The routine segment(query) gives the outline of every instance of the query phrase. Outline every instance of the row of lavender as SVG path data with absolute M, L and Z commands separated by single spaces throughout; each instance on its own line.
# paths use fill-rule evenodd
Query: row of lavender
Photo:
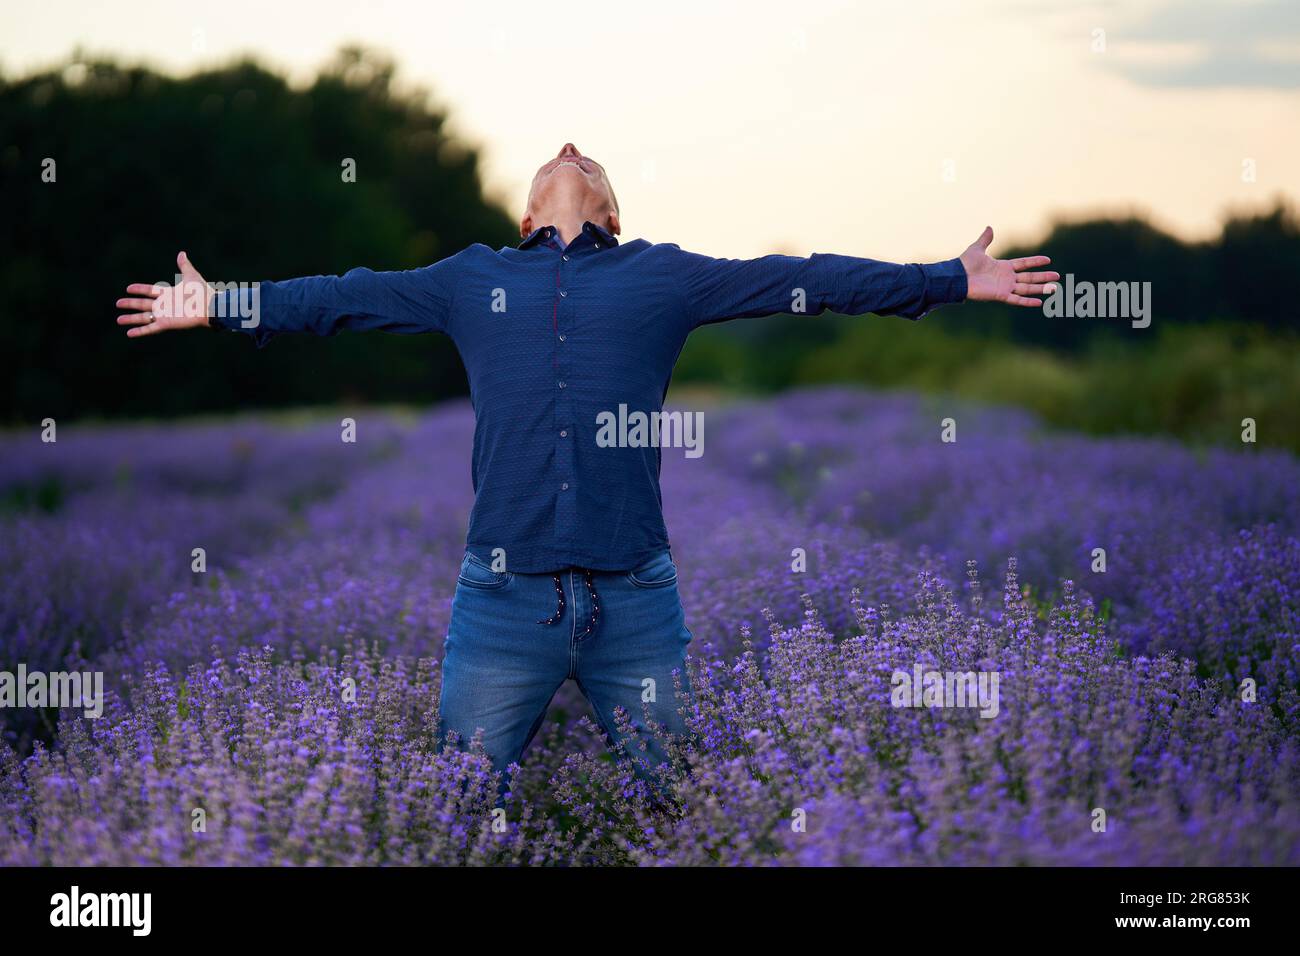
M 1288 456 L 1189 452 L 1173 445 L 1050 437 L 1020 415 L 823 390 L 710 415 L 708 454 L 696 461 L 665 454 L 665 500 L 697 655 L 689 714 L 697 736 L 662 773 L 674 798 L 668 811 L 625 769 L 606 762 L 571 690 L 513 782 L 504 834 L 491 827 L 492 782 L 480 756 L 438 751 L 437 662 L 470 493 L 466 463 L 473 422 L 467 407 L 444 408 L 412 426 L 363 420 L 357 445 L 340 444 L 336 426 L 297 432 L 245 425 L 104 436 L 94 446 L 60 435 L 58 465 L 7 464 L 0 488 L 60 481 L 65 500 L 52 514 L 7 516 L 1 551 L 4 660 L 87 659 L 120 690 L 96 722 L 64 715 L 54 744 L 0 759 L 0 860 L 13 863 L 658 862 L 1300 863 L 1300 772 L 1296 720 L 1299 467 Z M 999 673 L 1003 705 L 997 717 L 890 707 L 889 674 L 917 664 Z M 997 574 L 1015 554 L 1023 576 L 994 601 L 967 587 L 966 558 Z M 211 556 L 207 576 L 189 571 L 193 546 Z M 958 441 L 939 441 L 939 418 L 956 417 Z M 1237 693 L 1244 676 L 1260 682 L 1254 704 Z M 1107 571 L 1092 572 L 1093 548 L 1107 549 Z M 1193 661 L 1139 657 L 1169 648 Z M 807 571 L 792 571 L 795 549 L 807 552 Z
M 86 428 L 62 427 L 46 442 L 37 430 L 0 439 L 0 669 L 12 671 L 20 662 L 30 669 L 49 670 L 101 664 L 105 654 L 125 649 L 135 626 L 148 619 L 158 604 L 190 600 L 197 589 L 211 589 L 240 558 L 260 552 L 300 523 L 312 503 L 330 499 L 354 475 L 398 453 L 402 431 L 390 420 L 375 421 L 365 443 L 343 444 L 338 425 L 318 423 L 306 428 L 283 428 L 250 419 L 218 424 Z M 0 728 L 11 742 L 22 743 L 49 715 L 0 711 Z M 197 548 L 209 573 L 195 573 Z
M 746 550 L 760 549 L 765 560 L 722 576 L 754 589 L 750 608 L 784 595 L 777 607 L 787 621 L 798 608 L 797 585 L 806 585 L 836 628 L 849 625 L 845 597 L 850 586 L 866 582 L 870 601 L 891 601 L 910 595 L 913 576 L 897 573 L 901 561 L 861 552 L 889 541 L 954 585 L 967 559 L 988 573 L 1000 573 L 1009 557 L 1017 557 L 1022 577 L 1040 601 L 1049 601 L 1070 578 L 1114 615 L 1112 633 L 1130 653 L 1172 652 L 1197 660 L 1201 677 L 1260 678 L 1274 696 L 1300 683 L 1300 462 L 1278 450 L 1193 450 L 1158 439 L 1102 440 L 1046 433 L 1029 417 L 1015 410 L 963 408 L 908 396 L 868 397 L 857 391 L 816 390 L 753 406 L 731 417 L 711 434 L 709 462 L 735 481 L 781 490 L 796 517 L 788 530 L 750 536 Z M 809 581 L 788 576 L 790 549 L 822 547 L 819 542 L 838 542 Z M 712 506 L 690 509 L 691 478 L 678 470 L 680 493 L 666 496 L 686 505 L 681 528 L 696 527 Z M 956 441 L 940 441 L 942 419 L 953 418 Z M 1104 550 L 1105 571 L 1098 571 L 1097 549 Z M 705 539 L 691 534 L 683 542 L 693 547 Z M 698 563 L 710 564 L 707 545 Z

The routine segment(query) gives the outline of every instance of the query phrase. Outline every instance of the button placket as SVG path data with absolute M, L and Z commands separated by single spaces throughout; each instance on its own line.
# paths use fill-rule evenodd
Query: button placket
M 554 532 L 557 546 L 563 547 L 573 540 L 577 526 L 576 488 L 576 463 L 573 434 L 574 416 L 570 376 L 573 371 L 566 346 L 570 316 L 569 284 L 573 267 L 570 254 L 562 253 L 557 262 L 555 295 L 553 309 L 555 320 L 553 345 L 557 382 L 553 433 L 555 437 L 555 473 L 553 477 L 556 500 Z

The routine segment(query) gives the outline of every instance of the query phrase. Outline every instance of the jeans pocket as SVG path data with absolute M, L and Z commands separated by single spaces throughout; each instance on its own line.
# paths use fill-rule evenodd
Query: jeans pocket
M 481 590 L 495 590 L 505 587 L 512 578 L 511 572 L 495 571 L 471 553 L 467 552 L 461 566 L 458 576 L 458 583 L 466 587 Z
M 627 578 L 634 586 L 642 588 L 661 588 L 673 585 L 677 579 L 677 570 L 669 552 L 665 550 L 654 556 L 627 574 Z

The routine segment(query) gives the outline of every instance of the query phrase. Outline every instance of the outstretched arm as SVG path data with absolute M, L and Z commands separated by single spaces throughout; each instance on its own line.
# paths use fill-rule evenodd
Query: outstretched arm
M 177 329 L 211 326 L 249 332 L 260 347 L 276 334 L 287 332 L 307 332 L 329 336 L 343 330 L 378 330 L 408 334 L 446 330 L 457 269 L 457 255 L 414 271 L 375 272 L 361 267 L 340 276 L 317 276 L 220 288 L 209 284 L 181 252 L 176 260 L 180 272 L 176 286 L 133 283 L 127 287 L 128 297 L 117 300 L 118 309 L 134 310 L 118 316 L 118 324 L 128 326 L 128 337 L 137 337 Z
M 990 227 L 982 235 L 957 258 L 930 264 L 903 264 L 832 254 L 814 254 L 808 258 L 774 255 L 748 260 L 718 259 L 678 250 L 674 270 L 681 278 L 685 307 L 692 327 L 731 319 L 787 313 L 898 314 L 915 320 L 940 305 L 968 301 L 998 301 L 1020 306 L 1040 306 L 1041 300 L 1032 297 L 1051 292 L 1050 283 L 1060 279 L 1055 272 L 1031 272 L 1051 262 L 1045 255 L 1009 260 L 995 260 L 985 252 L 994 237 Z

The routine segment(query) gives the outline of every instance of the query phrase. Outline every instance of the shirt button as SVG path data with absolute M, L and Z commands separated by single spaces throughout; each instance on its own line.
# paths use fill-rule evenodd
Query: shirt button
M 570 257 L 566 254 L 562 256 L 562 260 L 568 262 Z
M 567 336 L 565 334 L 561 333 L 558 337 L 561 342 L 563 342 L 567 340 Z
M 570 485 L 566 482 L 561 484 L 561 489 L 564 490 L 568 490 L 569 486 Z
M 559 389 L 563 389 L 566 387 L 566 383 L 562 380 L 561 380 L 557 382 Z
M 601 248 L 601 243 L 597 242 L 595 244 L 595 248 Z
M 561 290 L 560 293 L 559 293 L 561 297 L 567 297 L 567 291 Z
M 560 437 L 565 438 L 563 437 L 567 437 L 567 429 L 562 429 L 560 432 Z

